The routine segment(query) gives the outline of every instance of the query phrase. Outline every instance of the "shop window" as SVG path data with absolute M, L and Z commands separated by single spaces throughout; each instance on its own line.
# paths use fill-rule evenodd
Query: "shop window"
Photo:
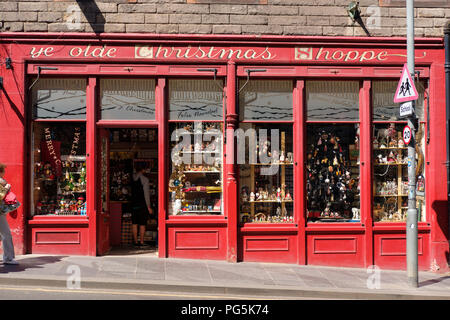
M 32 102 L 33 118 L 36 119 L 62 119 L 66 120 L 75 119 L 86 119 L 86 79 L 49 79 L 41 78 L 36 81 L 36 79 L 33 80 L 32 96 L 31 98 Z
M 289 81 L 257 80 L 253 80 L 249 81 L 240 81 L 241 88 L 241 92 L 239 96 L 239 108 L 240 120 L 253 121 L 293 121 L 292 95 L 293 89 L 293 83 Z
M 238 162 L 240 169 L 240 217 L 242 223 L 250 222 L 267 223 L 293 223 L 294 184 L 293 167 L 293 139 L 292 124 L 260 124 L 242 123 L 237 135 L 238 143 Z
M 102 120 L 155 120 L 155 79 L 101 79 L 100 83 L 101 101 L 101 111 L 100 116 Z
M 399 117 L 399 104 L 393 102 L 393 97 L 399 81 L 373 81 L 372 88 L 373 86 L 373 121 L 396 121 Z M 422 81 L 420 82 L 416 82 L 416 87 L 419 97 L 415 103 L 415 112 L 420 121 L 424 121 L 424 105 L 425 101 L 424 96 L 426 82 Z
M 306 87 L 307 121 L 359 121 L 359 83 L 356 81 L 308 81 Z
M 222 121 L 211 121 L 223 119 L 223 92 L 218 81 L 210 80 L 171 80 L 169 84 L 169 120 L 186 120 L 184 121 L 172 121 L 169 125 L 170 144 L 169 187 L 169 215 L 223 215 L 223 167 L 222 163 L 223 125 Z
M 176 80 L 171 80 L 169 87 L 169 120 L 173 120 L 192 121 L 196 120 L 209 121 L 223 120 L 223 85 L 222 81 L 206 80 L 178 79 Z
M 399 106 L 392 103 L 392 92 L 395 92 L 397 81 L 373 81 L 374 126 L 373 141 L 373 218 L 374 222 L 405 222 L 408 206 L 408 153 L 407 148 L 402 138 L 403 129 L 407 123 L 406 121 L 398 121 Z M 426 221 L 424 192 L 425 184 L 424 158 L 425 144 L 424 123 L 421 123 L 416 133 L 416 179 L 417 183 L 416 190 L 416 206 L 418 211 L 419 221 Z M 419 119 L 423 119 L 423 87 L 418 86 L 419 98 L 416 102 L 416 111 Z M 390 122 L 380 120 L 391 120 Z
M 359 157 L 358 138 L 358 124 L 310 124 L 307 128 L 307 151 L 306 164 L 307 180 L 306 184 L 307 202 L 307 217 L 309 222 L 353 222 L 360 221 Z
M 240 81 L 241 90 L 239 98 L 239 110 L 241 123 L 235 134 L 237 141 L 237 162 L 239 166 L 240 182 L 240 194 L 239 198 L 241 223 L 294 223 L 293 144 L 293 81 L 277 80 L 252 80 L 248 81 Z
M 64 123 L 34 122 L 32 131 L 33 155 L 32 208 L 32 215 L 56 215 L 60 216 L 73 215 L 86 215 L 86 127 L 84 123 Z

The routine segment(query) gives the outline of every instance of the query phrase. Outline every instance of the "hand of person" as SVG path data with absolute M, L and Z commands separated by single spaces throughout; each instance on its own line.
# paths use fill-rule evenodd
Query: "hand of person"
M 154 213 L 152 208 L 150 207 L 148 207 L 148 211 L 150 215 L 154 215 L 152 214 Z

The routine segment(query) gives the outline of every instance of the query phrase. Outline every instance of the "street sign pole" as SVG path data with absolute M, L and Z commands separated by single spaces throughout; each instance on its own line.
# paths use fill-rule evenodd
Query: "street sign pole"
M 411 130 L 411 140 L 408 146 L 408 185 L 409 189 L 408 196 L 408 205 L 406 225 L 407 259 L 407 272 L 408 282 L 411 287 L 418 287 L 418 218 L 416 204 L 416 180 L 415 173 L 416 169 L 415 160 L 415 136 L 416 126 L 415 101 L 412 101 L 413 105 L 413 112 L 408 118 L 408 125 Z M 415 69 L 414 38 L 414 0 L 406 0 L 407 22 L 407 64 L 413 80 L 414 82 L 415 74 Z

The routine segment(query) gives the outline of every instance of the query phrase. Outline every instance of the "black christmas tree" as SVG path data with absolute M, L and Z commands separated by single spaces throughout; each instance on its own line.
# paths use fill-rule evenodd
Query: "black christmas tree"
M 351 218 L 352 214 L 351 209 L 357 193 L 357 181 L 351 177 L 348 144 L 342 144 L 340 138 L 333 131 L 320 129 L 318 132 L 316 142 L 310 144 L 307 153 L 307 191 L 308 209 L 309 213 L 314 212 L 316 218 Z

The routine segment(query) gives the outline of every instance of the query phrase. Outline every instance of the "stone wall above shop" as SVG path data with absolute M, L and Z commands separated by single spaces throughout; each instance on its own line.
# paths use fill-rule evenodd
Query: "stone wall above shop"
M 0 31 L 21 32 L 79 32 L 193 34 L 232 34 L 255 35 L 303 35 L 326 36 L 365 36 L 366 33 L 358 23 L 353 23 L 345 10 L 352 0 L 113 0 L 107 1 L 81 0 L 75 1 L 53 0 L 40 0 L 10 1 L 0 0 Z M 359 0 L 362 20 L 371 36 L 406 36 L 406 9 L 402 0 Z M 450 17 L 450 0 L 415 0 L 415 36 L 420 37 L 443 37 L 443 26 Z

